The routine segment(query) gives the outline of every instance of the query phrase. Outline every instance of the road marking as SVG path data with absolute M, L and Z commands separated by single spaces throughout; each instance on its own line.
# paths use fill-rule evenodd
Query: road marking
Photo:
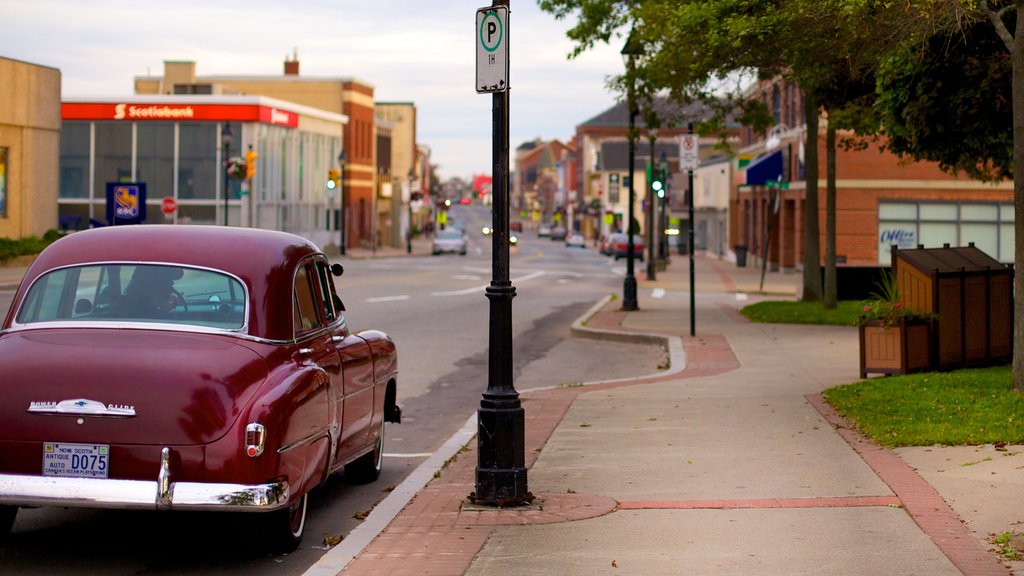
M 386 302 L 408 300 L 412 297 L 408 295 L 397 295 L 399 296 L 379 297 L 369 298 L 364 301 L 368 303 L 373 303 Z
M 655 298 L 659 299 L 664 297 L 666 293 L 664 289 L 662 288 L 656 288 L 652 290 L 652 297 Z
M 428 457 L 434 454 L 430 452 L 425 452 L 423 453 L 384 453 L 384 457 L 395 458 L 419 458 Z
M 454 296 L 476 294 L 483 292 L 488 287 L 485 285 L 454 291 L 448 291 L 432 292 L 430 296 Z M 521 283 L 546 274 L 544 271 L 537 271 L 518 278 L 511 279 L 511 282 L 516 283 Z
M 451 278 L 458 280 L 470 280 L 477 281 L 481 280 L 481 276 L 475 275 L 456 275 Z

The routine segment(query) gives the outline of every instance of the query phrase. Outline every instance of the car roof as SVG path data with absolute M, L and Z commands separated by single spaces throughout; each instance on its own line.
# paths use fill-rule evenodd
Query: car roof
M 291 314 L 293 281 L 295 269 L 306 257 L 320 252 L 316 245 L 306 239 L 289 233 L 249 228 L 191 225 L 128 225 L 85 230 L 64 236 L 46 248 L 35 260 L 26 273 L 15 299 L 20 302 L 31 283 L 40 275 L 54 268 L 102 262 L 163 262 L 225 271 L 238 277 L 246 286 L 250 294 L 250 335 L 278 340 L 291 339 L 293 332 Z

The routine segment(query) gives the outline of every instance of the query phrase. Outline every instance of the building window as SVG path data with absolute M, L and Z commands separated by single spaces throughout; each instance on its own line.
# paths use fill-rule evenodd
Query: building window
M 8 148 L 0 147 L 0 217 L 7 218 L 8 177 Z
M 105 191 L 107 182 L 119 183 L 132 182 L 132 124 L 122 123 L 96 122 L 95 127 L 95 179 L 93 189 L 97 191 L 97 200 L 105 204 Z
M 929 248 L 941 247 L 945 244 L 955 247 L 967 246 L 971 242 L 979 249 L 1001 262 L 1014 262 L 1014 206 L 1010 203 L 987 203 L 971 202 L 953 203 L 931 202 L 880 202 L 878 212 L 879 225 L 878 248 L 878 262 L 882 265 L 891 265 L 891 247 L 894 245 L 901 249 L 915 248 L 919 245 Z
M 60 137 L 60 171 L 59 198 L 88 198 L 90 194 L 89 190 L 88 179 L 90 156 L 90 122 L 69 122 L 65 121 L 62 127 Z
M 147 123 L 140 123 L 137 127 L 137 140 L 136 181 L 147 183 L 147 195 L 150 200 L 158 199 L 168 196 L 173 196 L 174 136 L 174 125 L 170 123 L 151 124 Z
M 193 124 L 181 123 L 179 131 L 180 135 L 178 179 L 178 198 L 183 199 L 215 199 L 219 196 L 217 189 L 219 178 L 217 167 L 217 150 L 220 146 L 218 138 L 217 126 L 211 123 L 201 124 Z

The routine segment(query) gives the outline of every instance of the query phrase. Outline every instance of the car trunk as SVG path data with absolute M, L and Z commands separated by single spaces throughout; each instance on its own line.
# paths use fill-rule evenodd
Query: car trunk
M 205 444 L 224 436 L 267 375 L 265 362 L 258 354 L 231 337 L 154 330 L 73 328 L 17 331 L 0 336 L 0 390 L 4 399 L 0 406 L 0 441 L 44 441 L 128 444 L 192 445 Z M 75 400 L 95 401 L 92 407 L 115 415 L 87 414 L 90 406 Z M 134 416 L 116 415 L 128 412 L 127 407 L 133 408 Z M 62 409 L 69 413 L 51 413 Z

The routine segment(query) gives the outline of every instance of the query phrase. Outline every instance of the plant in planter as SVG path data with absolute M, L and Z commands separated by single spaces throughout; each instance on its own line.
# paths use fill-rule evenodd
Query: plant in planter
M 908 308 L 901 302 L 898 283 L 890 273 L 884 273 L 878 285 L 879 291 L 872 294 L 873 300 L 865 302 L 859 324 L 861 377 L 865 379 L 868 373 L 901 374 L 927 370 L 932 367 L 932 333 L 934 314 L 924 314 Z
M 227 174 L 232 178 L 239 181 L 245 180 L 247 172 L 247 167 L 245 162 L 242 158 L 235 156 L 237 157 L 232 157 L 225 162 Z

